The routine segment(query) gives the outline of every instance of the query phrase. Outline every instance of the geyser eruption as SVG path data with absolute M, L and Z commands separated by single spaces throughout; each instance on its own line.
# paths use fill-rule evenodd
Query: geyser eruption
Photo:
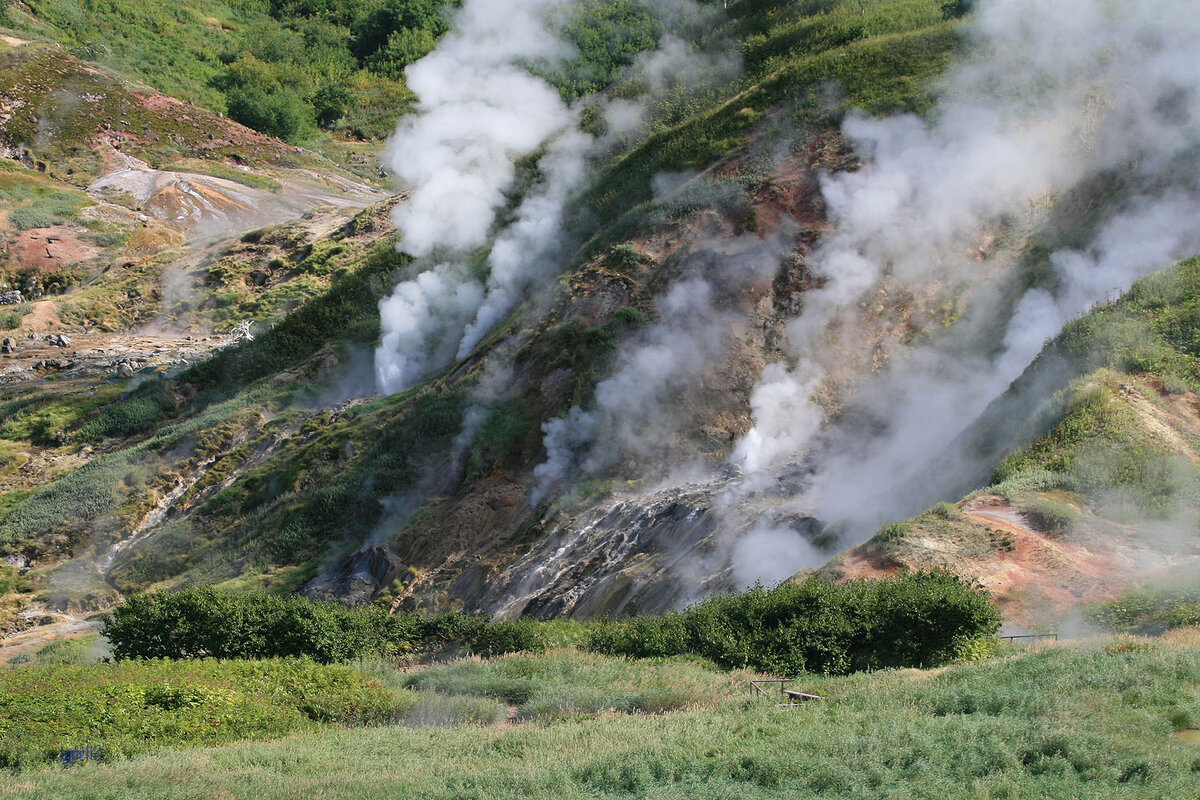
M 827 176 L 822 186 L 833 228 L 808 262 L 825 283 L 805 297 L 805 312 L 787 327 L 790 363 L 767 366 L 751 400 L 755 425 L 734 452 L 754 486 L 784 462 L 815 450 L 818 466 L 811 488 L 795 503 L 825 519 L 847 521 L 850 535 L 865 539 L 880 522 L 914 514 L 913 497 L 895 497 L 895 487 L 919 474 L 937 480 L 936 459 L 950 441 L 1020 374 L 1063 324 L 1147 274 L 1200 250 L 1200 195 L 1194 155 L 1200 151 L 1200 60 L 1194 58 L 1200 19 L 1186 0 L 980 0 L 967 30 L 969 50 L 947 75 L 938 106 L 926 120 L 911 116 L 877 120 L 852 115 L 844 129 L 867 163 L 860 171 Z M 1088 244 L 1051 255 L 1052 280 L 1019 296 L 998 346 L 988 351 L 962 345 L 981 331 L 970 315 L 936 345 L 910 350 L 860 388 L 854 402 L 880 425 L 869 434 L 826 421 L 813 396 L 838 356 L 837 337 L 852 335 L 864 296 L 885 277 L 902 285 L 975 284 L 998 267 L 976 255 L 983 225 L 1019 224 L 1057 197 L 1109 175 L 1122 175 L 1130 198 L 1110 205 Z
M 503 3 L 467 0 L 455 18 L 455 26 L 432 53 L 406 69 L 406 80 L 419 99 L 415 114 L 402 118 L 384 156 L 397 177 L 410 188 L 408 202 L 397 206 L 394 216 L 403 250 L 423 260 L 424 271 L 399 285 L 380 305 L 382 337 L 376 352 L 376 374 L 379 390 L 389 393 L 405 389 L 447 362 L 462 348 L 468 350 L 514 301 L 514 293 L 538 272 L 539 257 L 555 245 L 563 199 L 583 176 L 582 160 L 591 139 L 574 131 L 575 116 L 552 86 L 529 73 L 524 64 L 563 57 L 566 47 L 549 27 L 552 14 L 569 0 L 518 0 Z M 543 183 L 530 191 L 516 212 L 517 220 L 494 245 L 489 259 L 492 276 L 486 287 L 473 276 L 464 256 L 488 243 L 496 215 L 516 174 L 515 161 L 546 145 Z

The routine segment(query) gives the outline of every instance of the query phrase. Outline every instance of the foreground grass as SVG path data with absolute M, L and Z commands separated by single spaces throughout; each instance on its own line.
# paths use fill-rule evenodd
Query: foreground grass
M 44 647 L 35 664 L 11 667 L 0 672 L 0 768 L 18 769 L 53 760 L 61 749 L 83 749 L 87 745 L 101 745 L 105 758 L 120 758 L 172 746 L 277 737 L 325 723 L 358 724 L 397 721 L 418 701 L 413 693 L 396 693 L 351 668 L 320 665 L 305 659 L 276 659 L 260 661 L 201 660 L 180 662 L 153 660 L 81 666 L 46 656 Z M 55 652 L 69 649 L 63 644 Z
M 895 671 L 807 681 L 806 686 L 827 696 L 827 701 L 784 710 L 770 701 L 730 695 L 716 706 L 657 716 L 612 714 L 506 727 L 463 726 L 435 731 L 390 727 L 300 733 L 279 741 L 187 750 L 137 757 L 125 762 L 47 768 L 18 775 L 0 789 L 0 798 L 241 798 L 280 797 L 565 798 L 578 797 L 735 798 L 757 797 L 968 798 L 1195 797 L 1200 790 L 1200 750 L 1174 735 L 1175 730 L 1200 726 L 1200 655 L 1195 637 L 1189 643 L 1047 649 L 938 672 Z M 443 685 L 461 666 L 430 673 L 432 682 Z M 677 665 L 650 665 L 670 676 Z
M 492 697 L 516 706 L 519 717 L 548 720 L 613 711 L 631 713 L 657 713 L 697 706 L 714 706 L 737 695 L 749 673 L 725 674 L 703 659 L 684 657 L 627 661 L 584 652 L 562 651 L 541 656 L 510 656 L 489 661 L 466 660 L 417 672 L 407 679 L 407 686 L 456 695 Z

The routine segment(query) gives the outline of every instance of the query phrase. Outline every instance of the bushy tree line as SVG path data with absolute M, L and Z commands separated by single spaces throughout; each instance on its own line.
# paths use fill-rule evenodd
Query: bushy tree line
M 817 580 L 715 596 L 683 612 L 598 623 L 583 640 L 587 650 L 637 658 L 696 654 L 727 668 L 751 668 L 784 676 L 806 671 L 840 674 L 868 668 L 934 665 L 950 662 L 975 640 L 996 634 L 1001 620 L 987 596 L 947 572 L 931 572 L 839 585 Z M 518 651 L 543 652 L 552 642 L 551 625 L 528 619 L 495 622 L 460 612 L 429 616 L 413 613 L 392 615 L 379 608 L 351 609 L 298 597 L 228 593 L 209 588 L 190 588 L 177 593 L 156 593 L 131 597 L 111 614 L 103 627 L 117 658 L 261 658 L 305 655 L 325 664 L 376 655 L 472 653 L 487 657 Z
M 271 1 L 267 10 L 273 22 L 246 28 L 219 57 L 225 66 L 212 82 L 224 95 L 230 116 L 243 124 L 293 142 L 311 136 L 317 128 L 342 128 L 365 139 L 389 134 L 399 111 L 412 98 L 403 85 L 403 68 L 428 53 L 445 30 L 455 0 L 297 0 L 289 2 Z
M 225 95 L 230 117 L 249 126 L 290 141 L 303 140 L 318 128 L 342 128 L 365 139 L 390 134 L 398 112 L 413 99 L 402 82 L 405 67 L 429 53 L 449 27 L 453 12 L 462 0 L 271 0 L 267 9 L 274 24 L 249 27 L 219 56 L 225 67 L 213 82 Z M 586 0 L 563 25 L 563 37 L 575 47 L 575 57 L 564 64 L 538 68 L 570 99 L 604 88 L 636 53 L 656 46 L 663 28 L 640 0 Z
M 603 653 L 639 657 L 669 656 L 692 653 L 728 668 L 747 667 L 778 675 L 793 675 L 804 671 L 838 674 L 873 668 L 938 665 L 952 661 L 974 640 L 995 635 L 1000 625 L 1000 615 L 987 596 L 948 572 L 910 573 L 882 580 L 835 584 L 814 578 L 799 584 L 788 582 L 769 589 L 759 585 L 745 592 L 714 596 L 683 612 L 608 623 L 593 632 L 587 647 Z
M 205 587 L 186 589 L 177 593 L 153 593 L 131 596 L 107 617 L 102 632 L 110 640 L 115 659 L 144 658 L 241 658 L 254 659 L 305 655 L 321 663 L 345 661 L 387 651 L 391 643 L 404 635 L 404 617 L 392 617 L 380 608 L 353 610 L 331 603 L 313 602 L 300 596 L 284 597 L 262 593 L 236 594 Z
M 284 597 L 263 593 L 229 593 L 209 587 L 193 587 L 174 593 L 151 593 L 132 596 L 114 610 L 105 621 L 103 633 L 111 641 L 115 659 L 165 658 L 180 659 L 212 657 L 249 659 L 306 656 L 324 664 L 382 655 L 439 654 L 465 651 L 487 657 L 509 652 L 545 650 L 547 642 L 536 620 L 492 621 L 460 612 L 431 616 L 416 613 L 390 614 L 378 606 L 354 609 L 297 596 Z

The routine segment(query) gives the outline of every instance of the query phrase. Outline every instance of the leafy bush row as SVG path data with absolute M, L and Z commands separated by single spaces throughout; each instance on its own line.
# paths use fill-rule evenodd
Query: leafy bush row
M 1000 624 L 999 613 L 986 596 L 952 574 L 939 571 L 906 574 L 883 580 L 835 584 L 813 578 L 801 584 L 785 583 L 770 589 L 758 586 L 746 592 L 713 597 L 683 612 L 608 623 L 593 632 L 587 648 L 612 655 L 650 658 L 694 653 L 727 668 L 751 668 L 780 675 L 794 675 L 804 671 L 837 674 L 872 668 L 939 665 L 953 661 L 971 641 L 996 634 Z
M 130 597 L 107 617 L 102 633 L 110 640 L 115 658 L 199 658 L 250 659 L 305 656 L 321 663 L 342 662 L 382 655 L 435 654 L 465 650 L 486 657 L 510 652 L 546 650 L 547 638 L 534 620 L 492 622 L 460 612 L 427 617 L 416 613 L 393 615 L 376 606 L 354 609 L 297 596 L 283 597 L 262 593 L 233 594 L 208 587 L 192 587 L 176 593 L 150 593 Z
M 263 593 L 235 594 L 218 591 L 210 587 L 192 587 L 176 593 L 154 593 L 132 596 L 116 608 L 106 620 L 102 632 L 110 640 L 115 658 L 259 658 L 307 656 L 321 663 L 346 661 L 388 651 L 391 643 L 402 637 L 403 617 L 392 617 L 381 609 L 351 610 L 332 603 L 314 602 L 301 597 L 282 597 Z
M 1001 617 L 986 595 L 947 572 L 926 572 L 840 585 L 817 580 L 715 596 L 685 611 L 596 624 L 584 642 L 586 650 L 636 658 L 698 655 L 726 668 L 752 668 L 779 675 L 806 671 L 841 674 L 860 669 L 943 664 L 953 660 L 973 641 L 996 634 Z M 518 651 L 542 652 L 551 644 L 551 625 L 528 619 L 493 622 L 461 612 L 426 617 L 415 613 L 391 615 L 376 606 L 357 610 L 297 597 L 224 593 L 208 587 L 130 597 L 110 615 L 103 628 L 117 658 L 260 658 L 303 655 L 325 664 L 379 655 L 424 655 L 468 652 L 487 657 Z

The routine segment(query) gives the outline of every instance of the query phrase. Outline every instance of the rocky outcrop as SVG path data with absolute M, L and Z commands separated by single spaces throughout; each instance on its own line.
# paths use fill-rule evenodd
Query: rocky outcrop
M 303 594 L 314 598 L 337 601 L 352 606 L 360 606 L 370 602 L 379 591 L 389 586 L 408 571 L 408 567 L 386 545 L 376 545 L 362 548 L 309 581 L 302 590 Z
M 23 303 L 24 299 L 20 291 L 12 290 L 0 292 L 0 305 L 14 305 Z

